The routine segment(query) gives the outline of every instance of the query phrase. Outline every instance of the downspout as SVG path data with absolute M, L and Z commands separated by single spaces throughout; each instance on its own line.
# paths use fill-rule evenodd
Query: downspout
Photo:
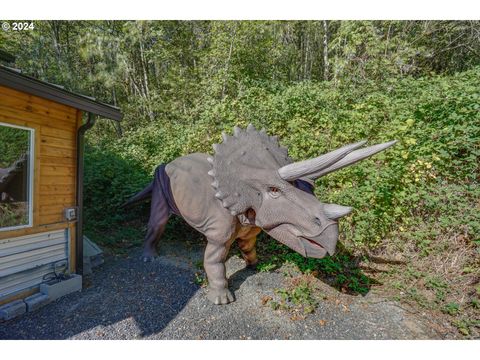
M 88 130 L 94 126 L 95 122 L 94 114 L 88 112 L 88 117 L 87 122 L 78 128 L 77 135 L 77 162 L 76 183 L 77 187 L 76 192 L 78 212 L 77 214 L 75 255 L 76 273 L 83 276 L 83 185 L 84 163 L 84 136 L 87 130 Z

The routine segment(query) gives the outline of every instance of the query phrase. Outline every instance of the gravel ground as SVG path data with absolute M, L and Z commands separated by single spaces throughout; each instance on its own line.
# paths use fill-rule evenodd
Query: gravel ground
M 364 297 L 342 294 L 319 281 L 320 291 L 326 295 L 313 314 L 308 315 L 303 319 L 291 320 L 291 314 L 262 304 L 262 298 L 269 296 L 275 297 L 274 289 L 285 287 L 285 268 L 271 273 L 250 271 L 244 268 L 244 261 L 233 255 L 227 263 L 230 287 L 234 291 L 237 301 L 226 306 L 215 306 L 205 298 L 205 290 L 194 283 L 195 262 L 202 259 L 202 249 L 198 247 L 177 249 L 174 245 L 165 244 L 158 260 L 151 263 L 140 262 L 140 249 L 133 249 L 128 257 L 109 256 L 103 265 L 95 270 L 93 276 L 87 280 L 87 286 L 83 291 L 71 294 L 54 302 L 35 312 L 7 322 L 0 323 L 0 339 L 432 339 L 441 337 L 425 319 L 413 315 L 395 303 L 378 297 L 371 292 Z

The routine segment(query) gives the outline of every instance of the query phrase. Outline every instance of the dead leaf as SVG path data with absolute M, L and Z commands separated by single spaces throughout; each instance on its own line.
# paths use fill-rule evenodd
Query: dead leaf
M 319 320 L 319 325 L 321 326 L 325 326 L 326 324 L 326 320 Z
M 266 296 L 263 296 L 261 300 L 262 304 L 262 305 L 266 305 L 268 302 L 272 300 L 272 297 L 270 296 L 264 295 Z

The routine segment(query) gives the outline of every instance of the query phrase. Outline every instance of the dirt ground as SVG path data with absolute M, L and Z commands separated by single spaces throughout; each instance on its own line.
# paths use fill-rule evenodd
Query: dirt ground
M 172 244 L 163 244 L 159 259 L 150 263 L 143 263 L 140 259 L 140 248 L 134 248 L 125 256 L 106 256 L 105 263 L 96 269 L 91 277 L 87 278 L 85 289 L 62 298 L 33 313 L 0 324 L 0 339 L 443 339 L 452 337 L 441 322 L 430 318 L 425 314 L 408 309 L 399 303 L 382 297 L 371 290 L 366 296 L 354 296 L 342 293 L 317 279 L 307 279 L 314 292 L 306 294 L 298 293 L 300 305 L 282 306 L 281 294 L 293 283 L 304 280 L 301 274 L 286 266 L 271 272 L 263 272 L 247 270 L 243 261 L 236 255 L 230 257 L 227 264 L 230 287 L 237 298 L 234 303 L 224 306 L 213 305 L 205 297 L 205 288 L 200 286 L 198 265 L 202 258 L 203 248 L 198 245 L 191 247 L 179 247 Z M 305 299 L 311 308 L 306 311 L 302 304 Z

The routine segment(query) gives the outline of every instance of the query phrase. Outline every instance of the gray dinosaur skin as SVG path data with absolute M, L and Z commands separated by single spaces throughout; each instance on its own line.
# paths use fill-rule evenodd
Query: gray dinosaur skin
M 211 178 L 207 173 L 211 168 L 207 160 L 208 154 L 195 153 L 178 158 L 166 166 L 166 172 L 170 179 L 172 193 L 181 215 L 188 224 L 205 235 L 208 241 L 204 256 L 204 266 L 209 280 L 208 299 L 217 304 L 226 304 L 235 300 L 232 294 L 228 289 L 225 267 L 225 263 L 230 247 L 236 239 L 247 265 L 254 266 L 257 262 L 255 247 L 256 236 L 262 230 L 258 227 L 249 223 L 245 217 L 243 225 L 237 216 L 232 216 L 229 211 L 222 206 L 220 201 L 214 196 L 216 191 L 210 186 Z M 151 246 L 147 247 L 145 256 L 151 256 Z M 194 189 L 193 193 L 184 189 Z
M 223 143 L 214 145 L 215 154 L 213 158 L 206 154 L 196 153 L 178 158 L 165 166 L 165 172 L 170 182 L 171 195 L 176 206 L 175 212 L 182 216 L 188 224 L 206 236 L 207 244 L 204 256 L 204 265 L 209 281 L 207 296 L 214 304 L 225 304 L 234 301 L 234 295 L 229 291 L 226 276 L 225 262 L 232 243 L 236 240 L 247 265 L 253 267 L 258 262 L 255 248 L 256 236 L 263 230 L 275 239 L 306 257 L 320 258 L 334 254 L 338 238 L 338 219 L 350 213 L 351 208 L 334 204 L 323 204 L 311 193 L 295 186 L 297 179 L 311 183 L 319 177 L 359 161 L 393 145 L 395 141 L 363 148 L 364 141 L 348 145 L 316 158 L 295 163 L 287 156 L 287 150 L 279 145 L 277 138 L 268 136 L 264 130 L 259 132 L 250 124 L 245 131 L 235 126 L 233 137 L 222 133 Z M 156 180 L 132 198 L 129 203 L 137 202 L 152 193 L 152 208 L 143 253 L 144 261 L 156 257 L 156 248 L 172 210 L 172 204 L 167 205 L 169 195 L 165 195 L 165 190 L 158 190 L 164 185 L 156 172 Z
M 254 267 L 258 261 L 255 247 L 256 237 L 263 229 L 272 236 L 305 256 L 321 258 L 328 252 L 333 255 L 338 235 L 338 225 L 336 221 L 327 219 L 322 210 L 323 205 L 312 195 L 295 187 L 282 179 L 274 172 L 261 173 L 253 177 L 252 185 L 263 193 L 263 206 L 257 209 L 256 216 L 249 218 L 244 213 L 234 217 L 215 196 L 215 192 L 211 185 L 211 179 L 207 172 L 212 168 L 207 160 L 208 154 L 196 153 L 175 159 L 167 165 L 165 170 L 170 179 L 172 193 L 181 215 L 188 224 L 206 236 L 207 244 L 204 256 L 204 266 L 208 277 L 209 285 L 207 297 L 216 304 L 226 304 L 234 300 L 233 294 L 229 291 L 226 277 L 225 262 L 232 243 L 236 240 L 247 266 Z M 168 219 L 168 214 L 162 219 L 157 219 L 155 237 L 147 237 L 143 255 L 148 260 L 156 256 L 155 246 L 162 234 Z M 269 184 L 276 184 L 285 195 L 274 198 L 267 192 L 263 179 L 267 176 Z M 293 218 L 297 219 L 298 228 L 287 225 Z M 314 244 L 315 239 L 325 246 Z M 298 238 L 299 234 L 306 238 Z

